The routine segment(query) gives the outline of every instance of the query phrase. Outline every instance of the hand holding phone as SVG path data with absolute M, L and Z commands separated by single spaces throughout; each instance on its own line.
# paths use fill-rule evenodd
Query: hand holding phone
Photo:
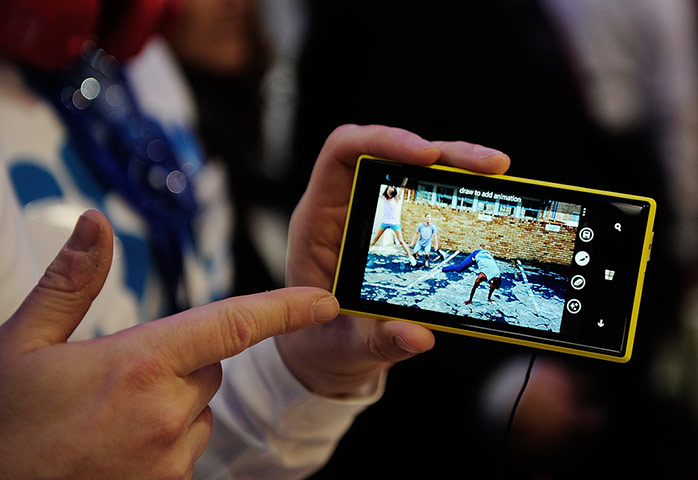
M 331 290 L 340 252 L 357 159 L 362 152 L 368 151 L 376 155 L 399 158 L 406 163 L 430 165 L 437 161 L 490 173 L 503 173 L 509 165 L 509 158 L 501 152 L 465 142 L 430 142 L 406 130 L 378 125 L 363 126 L 345 125 L 335 130 L 326 141 L 317 159 L 306 191 L 294 212 L 290 223 L 287 262 L 287 285 L 311 285 Z M 414 323 L 377 321 L 373 319 L 341 315 L 338 319 L 321 328 L 308 329 L 276 338 L 276 343 L 289 370 L 309 389 L 324 396 L 353 395 L 354 387 L 361 378 L 371 382 L 393 364 L 430 349 L 435 342 L 432 332 Z M 345 388 L 347 382 L 352 384 L 349 389 Z M 326 381 L 329 373 L 332 381 Z

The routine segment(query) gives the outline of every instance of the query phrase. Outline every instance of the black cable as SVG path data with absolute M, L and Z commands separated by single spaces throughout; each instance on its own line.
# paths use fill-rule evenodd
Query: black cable
M 523 384 L 521 388 L 514 404 L 511 411 L 509 419 L 507 425 L 504 438 L 504 445 L 506 445 L 508 440 L 509 435 L 511 430 L 516 412 L 521 399 L 525 391 L 529 381 L 534 363 L 536 358 L 536 351 L 534 350 L 531 357 L 526 373 Z
M 533 366 L 535 362 L 537 351 L 534 349 L 525 375 L 524 381 L 512 408 L 507 424 L 504 437 L 502 452 L 506 452 L 506 448 L 516 412 L 519 404 L 529 382 Z M 501 472 L 504 468 L 505 462 L 499 462 L 500 470 L 499 478 L 502 478 Z

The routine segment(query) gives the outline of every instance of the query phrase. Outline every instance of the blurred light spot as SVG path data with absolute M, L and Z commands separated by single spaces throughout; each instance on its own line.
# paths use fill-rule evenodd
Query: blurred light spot
M 187 177 L 191 177 L 192 176 L 197 172 L 198 166 L 195 162 L 188 161 L 182 165 L 181 166 L 181 170 Z
M 83 81 L 81 85 L 80 90 L 85 99 L 90 100 L 94 100 L 99 94 L 101 90 L 100 84 L 94 77 L 89 77 Z
M 167 186 L 169 190 L 173 193 L 177 194 L 182 193 L 186 189 L 187 183 L 187 178 L 182 172 L 178 170 L 173 170 L 167 177 Z
M 148 181 L 153 188 L 161 190 L 166 186 L 167 170 L 163 167 L 155 165 L 149 168 L 148 171 Z
M 73 102 L 72 97 L 75 91 L 72 87 L 65 87 L 61 92 L 60 97 L 61 95 L 61 102 L 62 102 L 64 106 L 69 108 L 73 106 Z
M 120 85 L 112 85 L 107 88 L 105 93 L 106 97 L 106 101 L 113 107 L 118 107 L 124 104 L 125 97 L 125 93 L 123 89 Z
M 148 143 L 147 148 L 147 153 L 148 157 L 154 161 L 159 162 L 165 158 L 167 149 L 165 144 L 162 140 L 158 139 L 153 139 Z
M 100 57 L 98 63 L 97 68 L 109 78 L 113 77 L 115 71 L 118 67 L 119 62 L 116 58 L 108 54 L 104 54 L 104 55 Z
M 84 110 L 90 105 L 90 101 L 85 98 L 79 89 L 73 92 L 72 98 L 72 102 L 74 107 L 80 110 Z

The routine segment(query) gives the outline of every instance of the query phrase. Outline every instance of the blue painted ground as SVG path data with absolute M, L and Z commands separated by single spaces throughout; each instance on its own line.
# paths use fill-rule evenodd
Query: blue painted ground
M 433 252 L 429 268 L 423 266 L 424 258 L 419 256 L 419 264 L 414 267 L 410 265 L 404 252 L 390 246 L 375 248 L 369 253 L 361 296 L 367 299 L 498 322 L 549 331 L 559 332 L 568 278 L 559 272 L 559 266 L 519 261 L 504 261 L 496 259 L 502 275 L 502 286 L 493 293 L 493 303 L 487 300 L 489 285 L 485 283 L 480 284 L 470 305 L 463 304 L 469 297 L 477 272 L 474 266 L 463 272 L 442 272 L 441 268 L 446 265 L 460 263 L 469 252 L 444 252 L 447 256 L 435 258 Z

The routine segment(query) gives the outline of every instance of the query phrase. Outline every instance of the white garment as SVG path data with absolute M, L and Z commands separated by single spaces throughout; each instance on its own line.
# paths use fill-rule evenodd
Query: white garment
M 400 215 L 401 211 L 400 206 L 400 202 L 397 197 L 390 198 L 392 199 L 383 198 L 383 217 L 382 219 L 383 223 L 390 225 L 400 225 Z
M 127 258 L 145 237 L 145 223 L 124 200 L 112 192 L 97 200 L 88 195 L 66 160 L 69 155 L 66 132 L 52 107 L 26 88 L 18 71 L 12 66 L 0 62 L 0 222 L 0 319 L 8 318 L 31 289 L 67 238 L 80 214 L 87 208 L 101 208 L 112 221 L 117 237 L 113 266 L 104 288 L 71 339 L 77 340 L 111 333 L 160 316 L 163 308 L 162 287 L 153 268 L 137 283 L 128 268 L 133 259 Z M 276 349 L 272 338 L 224 362 L 222 388 L 211 404 L 215 418 L 215 430 L 209 448 L 197 465 L 196 478 L 273 478 L 278 479 L 303 478 L 326 462 L 339 440 L 357 414 L 382 394 L 382 384 L 372 396 L 352 401 L 335 401 L 310 394 L 287 370 Z M 232 230 L 231 205 L 226 193 L 223 168 L 210 161 L 197 177 L 197 192 L 202 214 L 196 225 L 199 229 L 198 250 L 187 254 L 185 268 L 194 303 L 203 303 L 229 290 L 232 273 L 230 256 L 227 247 Z M 142 107 L 160 120 L 166 132 L 173 126 L 190 129 L 195 121 L 193 104 L 177 67 L 165 43 L 157 38 L 128 67 L 128 74 Z M 34 169 L 59 193 L 25 203 L 16 190 L 19 173 Z
M 496 262 L 489 251 L 482 250 L 475 256 L 475 260 L 477 264 L 477 268 L 479 272 L 484 273 L 487 278 L 487 281 L 490 281 L 495 278 L 501 276 L 501 272 L 497 266 Z

